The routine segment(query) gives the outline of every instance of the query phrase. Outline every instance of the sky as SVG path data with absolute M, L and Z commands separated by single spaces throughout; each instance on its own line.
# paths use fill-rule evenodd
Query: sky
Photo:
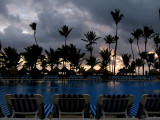
M 115 35 L 116 27 L 110 12 L 119 8 L 124 17 L 118 25 L 118 37 L 119 35 L 118 47 L 117 54 L 118 52 L 117 66 L 122 66 L 122 62 L 121 55 L 126 53 L 131 54 L 130 43 L 129 45 L 128 39 L 133 37 L 131 33 L 133 29 L 142 28 L 145 26 L 153 26 L 155 33 L 160 33 L 160 20 L 158 15 L 158 11 L 160 7 L 160 0 L 0 0 L 0 38 L 3 48 L 10 46 L 16 48 L 20 52 L 24 51 L 24 48 L 29 46 L 35 43 L 32 30 L 29 25 L 30 23 L 35 22 L 37 23 L 37 33 L 36 33 L 38 44 L 43 47 L 44 50 L 48 50 L 50 47 L 55 49 L 64 45 L 64 38 L 59 34 L 58 30 L 60 30 L 63 25 L 67 25 L 69 28 L 73 28 L 67 40 L 67 44 L 73 44 L 84 52 L 86 53 L 85 57 L 89 57 L 89 52 L 85 48 L 85 42 L 80 40 L 85 38 L 84 34 L 89 31 L 93 31 L 96 33 L 97 37 L 101 37 L 94 46 L 93 55 L 100 59 L 100 55 L 99 54 L 100 50 L 106 49 L 108 46 L 105 42 L 103 38 L 108 34 Z M 148 41 L 148 45 L 147 47 L 148 51 L 154 51 L 155 45 L 152 39 Z M 134 52 L 136 56 L 138 55 L 136 41 L 134 41 L 133 46 Z M 144 50 L 144 41 L 142 38 L 140 41 L 140 46 L 141 50 Z M 114 49 L 114 43 L 110 48 Z

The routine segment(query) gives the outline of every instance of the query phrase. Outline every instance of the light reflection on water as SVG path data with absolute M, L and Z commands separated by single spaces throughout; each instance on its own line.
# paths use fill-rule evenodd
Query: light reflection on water
M 108 82 L 92 81 L 93 80 L 85 81 L 76 81 L 72 80 L 74 81 L 69 81 L 61 82 L 63 81 L 51 82 L 46 82 L 37 84 L 33 84 L 23 83 L 25 84 L 16 83 L 8 84 L 0 83 L 0 92 L 1 94 L 0 99 L 0 103 L 5 103 L 4 96 L 7 94 L 16 94 L 14 93 L 21 94 L 40 94 L 43 96 L 45 104 L 46 103 L 52 103 L 52 96 L 55 94 L 89 94 L 91 97 L 91 104 L 96 104 L 97 96 L 100 94 L 133 94 L 135 97 L 135 103 L 138 104 L 141 96 L 143 94 L 154 94 L 152 93 L 160 94 L 160 83 L 158 82 L 118 82 L 112 81 Z

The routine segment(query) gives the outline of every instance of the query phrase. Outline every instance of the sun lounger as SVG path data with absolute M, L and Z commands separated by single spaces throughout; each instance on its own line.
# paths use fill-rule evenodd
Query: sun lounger
M 95 118 L 53 118 L 50 120 L 139 120 L 136 118 L 108 118 L 110 119 L 106 118 L 97 119 Z M 154 119 L 157 120 L 159 119 Z
M 5 97 L 6 101 L 9 111 L 11 114 L 11 118 L 17 117 L 24 118 L 30 116 L 33 118 L 45 118 L 46 116 L 45 114 L 49 115 L 48 114 L 48 112 L 50 112 L 52 108 L 52 106 L 46 105 L 45 107 L 43 101 L 42 96 L 38 94 L 31 95 L 27 94 L 25 95 L 19 94 L 21 95 L 13 94 L 15 95 L 7 94 Z
M 98 119 L 102 117 L 103 118 L 110 117 L 110 116 L 118 118 L 118 117 L 127 118 L 132 105 L 134 101 L 134 96 L 132 95 L 99 95 L 97 99 L 96 114 L 95 118 L 96 117 Z
M 59 95 L 61 94 L 57 94 L 53 96 L 54 113 L 54 117 L 58 118 L 65 117 L 62 115 L 80 115 L 81 118 L 85 118 L 89 117 L 90 96 L 86 94 L 74 94 L 70 95 L 72 94 L 67 94 Z
M 153 94 L 153 95 L 144 94 L 143 96 L 142 94 L 141 100 L 140 102 L 138 111 L 137 116 L 139 118 L 143 118 L 143 117 L 152 119 L 154 119 L 150 117 L 159 117 L 160 120 L 160 95 Z
M 0 120 L 51 120 L 47 118 L 42 119 L 38 118 L 0 118 Z

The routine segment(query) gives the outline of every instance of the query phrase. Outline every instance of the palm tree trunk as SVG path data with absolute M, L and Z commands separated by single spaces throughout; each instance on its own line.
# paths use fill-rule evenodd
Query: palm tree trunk
M 34 36 L 36 44 L 37 45 L 38 45 L 36 37 L 35 33 L 36 35 L 36 31 L 34 31 Z
M 145 40 L 145 52 L 147 52 L 147 40 Z
M 116 42 L 114 54 L 115 55 L 114 64 L 114 73 L 115 75 L 116 62 L 116 57 L 117 45 L 118 40 L 117 37 L 118 27 L 116 23 Z
M 66 57 L 65 55 L 63 66 L 67 67 L 66 66 Z M 66 45 L 67 37 L 65 37 L 65 48 L 66 50 Z M 65 52 L 66 52 L 66 51 L 65 50 Z
M 160 56 L 159 58 L 159 73 L 160 71 Z
M 139 53 L 140 56 L 140 50 L 138 42 L 138 38 L 137 40 L 137 45 Z
M 111 71 L 110 62 L 109 60 L 109 71 Z M 109 52 L 110 50 L 110 43 L 109 45 Z
M 133 62 L 134 60 L 134 54 L 132 46 L 132 45 L 131 43 L 131 47 L 133 58 Z
M 90 52 L 90 57 L 92 57 L 92 49 Z
M 144 64 L 142 65 L 143 69 L 143 76 L 144 74 Z
M 67 37 L 65 37 L 65 46 L 66 48 L 66 43 Z

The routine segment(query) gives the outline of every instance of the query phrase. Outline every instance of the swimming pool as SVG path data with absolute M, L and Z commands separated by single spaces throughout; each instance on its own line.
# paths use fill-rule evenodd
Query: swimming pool
M 160 94 L 160 83 L 158 82 L 140 82 L 134 81 L 130 82 L 124 81 L 126 82 L 116 82 L 112 81 L 108 82 L 95 81 L 91 80 L 80 80 L 82 81 L 78 80 L 76 81 L 74 80 L 70 81 L 68 81 L 62 82 L 60 81 L 44 82 L 36 84 L 32 85 L 34 84 L 22 83 L 24 84 L 18 83 L 14 83 L 8 84 L 0 83 L 0 94 L 1 92 L 0 99 L 0 104 L 4 104 L 5 102 L 4 96 L 7 94 L 41 94 L 43 97 L 45 103 L 49 103 L 52 104 L 52 96 L 55 94 L 89 94 L 91 97 L 91 105 L 96 104 L 97 96 L 100 94 L 133 94 L 135 97 L 134 103 L 137 104 L 139 103 L 141 95 L 144 94 L 151 94 L 155 93 L 156 94 Z

